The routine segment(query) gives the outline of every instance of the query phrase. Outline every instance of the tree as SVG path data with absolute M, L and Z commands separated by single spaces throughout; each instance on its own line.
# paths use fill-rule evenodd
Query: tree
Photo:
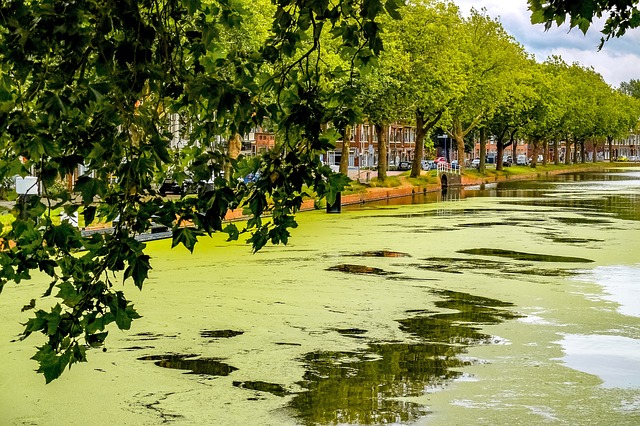
M 640 80 L 632 79 L 628 82 L 622 82 L 619 89 L 623 93 L 627 95 L 635 98 L 640 99 Z
M 332 203 L 346 180 L 320 164 L 318 154 L 330 148 L 336 135 L 322 131 L 322 124 L 332 120 L 333 108 L 327 108 L 331 95 L 322 89 L 320 72 L 322 28 L 329 27 L 356 68 L 368 63 L 381 49 L 377 18 L 386 11 L 397 16 L 398 2 L 345 0 L 321 3 L 296 0 L 277 3 L 272 29 L 258 50 L 243 43 L 231 43 L 230 33 L 243 27 L 251 15 L 225 1 L 181 1 L 115 0 L 106 2 L 6 0 L 0 6 L 0 178 L 35 173 L 43 189 L 42 194 L 17 204 L 12 228 L 0 235 L 0 286 L 29 279 L 32 271 L 41 270 L 52 278 L 44 294 L 59 299 L 49 311 L 35 307 L 33 317 L 26 323 L 22 338 L 39 332 L 48 338 L 33 357 L 48 383 L 59 376 L 67 366 L 86 360 L 87 348 L 103 345 L 111 322 L 126 330 L 139 315 L 116 283 L 120 278 L 142 288 L 152 264 L 136 236 L 150 229 L 152 221 L 173 229 L 173 246 L 182 244 L 191 252 L 200 236 L 224 230 L 232 240 L 247 232 L 254 251 L 269 243 L 286 243 L 307 186 Z M 215 189 L 203 187 L 197 196 L 168 200 L 159 195 L 152 181 L 172 163 L 168 114 L 181 116 L 189 145 L 181 153 L 194 180 L 207 180 L 216 174 Z M 277 129 L 281 142 L 278 148 L 258 158 L 230 160 L 218 140 L 243 133 L 267 120 Z M 80 212 L 85 224 L 119 218 L 112 233 L 86 236 L 67 223 L 56 224 L 51 217 L 61 208 L 68 214 Z M 48 188 L 83 162 L 88 172 L 78 178 L 73 189 L 52 199 Z M 246 228 L 240 230 L 233 225 L 222 228 L 227 210 L 245 207 L 252 212 Z M 235 177 L 260 169 L 261 180 L 247 187 Z M 232 162 L 234 174 L 219 177 L 225 163 Z
M 512 79 L 517 59 L 523 57 L 523 49 L 504 30 L 498 21 L 472 9 L 472 15 L 464 23 L 464 31 L 460 39 L 461 45 L 459 49 L 465 77 L 465 85 L 461 91 L 461 95 L 451 102 L 449 110 L 452 125 L 449 134 L 456 141 L 458 157 L 460 167 L 464 168 L 465 137 L 478 126 L 491 117 L 500 104 L 506 100 L 508 96 L 506 83 Z
M 377 178 L 382 181 L 387 178 L 388 162 L 388 145 L 389 123 L 403 118 L 406 110 L 403 101 L 402 84 L 393 67 L 393 61 L 381 59 L 381 64 L 360 78 L 357 91 L 357 98 L 362 106 L 363 113 L 370 124 L 375 126 L 378 145 L 378 159 Z
M 519 129 L 527 124 L 531 119 L 531 113 L 541 102 L 537 89 L 541 87 L 539 65 L 532 60 L 523 56 L 512 58 L 513 62 L 510 74 L 502 81 L 508 94 L 503 102 L 499 104 L 491 118 L 487 120 L 486 125 L 495 139 L 497 150 L 497 157 L 496 170 L 502 170 L 504 151 L 507 147 L 515 143 L 515 136 Z M 484 172 L 484 154 L 481 140 L 480 170 Z
M 600 104 L 599 136 L 606 138 L 610 155 L 609 161 L 613 161 L 613 140 L 617 138 L 623 138 L 628 136 L 631 132 L 635 131 L 638 124 L 638 118 L 640 110 L 640 102 L 635 98 L 628 95 L 621 91 L 612 91 L 604 94 L 603 98 Z
M 424 156 L 425 138 L 445 114 L 448 104 L 458 95 L 463 82 L 464 76 L 457 61 L 459 57 L 456 41 L 460 30 L 461 19 L 455 5 L 432 1 L 423 1 L 409 4 L 399 10 L 403 19 L 390 22 L 382 37 L 386 47 L 383 56 L 388 57 L 398 64 L 397 78 L 401 81 L 405 102 L 408 106 L 406 112 L 415 118 L 416 128 L 415 150 L 411 173 L 411 177 L 419 177 L 421 170 L 421 161 Z
M 554 23 L 560 27 L 569 17 L 570 28 L 578 27 L 584 34 L 589 29 L 594 17 L 600 17 L 608 15 L 602 32 L 606 36 L 601 39 L 599 49 L 603 47 L 604 43 L 612 37 L 621 37 L 630 29 L 640 27 L 640 12 L 638 8 L 639 0 L 598 0 L 586 1 L 564 0 L 528 0 L 529 8 L 532 12 L 531 19 L 532 24 L 543 23 L 548 31 Z

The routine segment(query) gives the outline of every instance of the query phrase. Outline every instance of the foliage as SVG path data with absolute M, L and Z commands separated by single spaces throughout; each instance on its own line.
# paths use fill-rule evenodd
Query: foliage
M 640 100 L 640 80 L 632 79 L 628 82 L 622 82 L 620 85 L 620 91 L 624 94 L 636 98 Z
M 489 17 L 482 11 L 472 10 L 471 16 L 463 22 L 462 35 L 460 39 L 459 54 L 464 58 L 462 68 L 466 86 L 452 102 L 449 109 L 452 121 L 452 125 L 449 134 L 457 143 L 458 158 L 463 169 L 464 165 L 465 137 L 482 123 L 490 119 L 499 107 L 509 99 L 509 88 L 525 57 L 524 51 L 503 28 L 499 22 Z
M 12 195 L 13 190 L 14 180 L 10 178 L 5 178 L 0 181 L 0 200 L 8 200 Z
M 270 243 L 286 243 L 307 186 L 331 202 L 347 180 L 321 165 L 317 154 L 334 146 L 335 134 L 322 131 L 322 124 L 334 120 L 336 111 L 350 109 L 321 85 L 321 34 L 327 28 L 355 69 L 368 64 L 381 50 L 378 16 L 386 12 L 397 16 L 397 0 L 343 0 L 334 2 L 278 1 L 270 30 L 266 31 L 246 2 L 182 0 L 37 1 L 7 0 L 0 3 L 0 178 L 35 173 L 44 193 L 18 205 L 10 230 L 3 237 L 0 253 L 0 290 L 9 281 L 19 284 L 38 269 L 52 278 L 44 297 L 55 295 L 59 301 L 48 311 L 35 308 L 21 338 L 40 332 L 48 338 L 33 357 L 48 383 L 58 377 L 68 365 L 87 360 L 87 348 L 103 345 L 111 322 L 126 330 L 139 315 L 122 290 L 115 290 L 120 278 L 141 289 L 151 270 L 151 260 L 135 237 L 149 230 L 153 221 L 173 229 L 173 245 L 183 245 L 191 252 L 201 236 L 224 230 L 232 240 L 247 232 L 254 251 Z M 154 182 L 173 165 L 169 119 L 176 116 L 181 120 L 184 173 L 200 182 L 216 177 L 214 190 L 202 185 L 198 196 L 167 200 L 159 195 Z M 232 176 L 220 176 L 228 162 L 222 141 L 235 133 L 244 133 L 267 120 L 278 131 L 280 145 L 257 159 L 234 159 Z M 85 224 L 119 218 L 112 233 L 84 236 L 68 223 L 55 223 L 49 213 L 62 207 L 68 215 L 81 209 Z M 52 185 L 72 172 L 80 162 L 87 168 L 72 189 L 49 197 Z M 244 229 L 223 225 L 223 218 L 229 209 L 247 208 L 252 216 Z M 260 170 L 260 179 L 250 186 L 235 178 Z
M 569 17 L 570 28 L 578 27 L 584 34 L 588 30 L 595 17 L 607 16 L 602 33 L 606 36 L 601 39 L 600 48 L 612 37 L 621 37 L 630 29 L 640 27 L 640 12 L 638 8 L 639 0 L 593 0 L 587 1 L 565 0 L 528 0 L 530 10 L 532 11 L 531 22 L 535 24 L 543 23 L 547 31 L 554 23 L 560 27 Z

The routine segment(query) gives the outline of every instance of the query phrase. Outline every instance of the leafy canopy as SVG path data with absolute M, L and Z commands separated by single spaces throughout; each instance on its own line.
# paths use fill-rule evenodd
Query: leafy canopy
M 129 280 L 141 289 L 153 264 L 136 237 L 158 224 L 173 230 L 173 246 L 182 245 L 192 252 L 199 238 L 217 231 L 226 231 L 232 240 L 247 232 L 254 251 L 269 243 L 286 243 L 307 187 L 332 201 L 346 181 L 321 164 L 317 154 L 332 147 L 336 136 L 321 129 L 338 111 L 350 109 L 350 105 L 341 106 L 321 82 L 321 36 L 327 28 L 355 69 L 368 63 L 382 50 L 378 17 L 385 12 L 397 16 L 398 0 L 345 0 L 335 1 L 279 0 L 261 9 L 272 13 L 271 28 L 264 28 L 265 19 L 248 2 L 229 0 L 109 0 L 105 1 L 8 0 L 0 2 L 0 178 L 37 175 L 42 192 L 15 205 L 13 224 L 0 235 L 0 291 L 9 281 L 18 284 L 30 278 L 33 271 L 41 271 L 51 278 L 43 296 L 58 298 L 49 310 L 28 306 L 34 314 L 26 323 L 22 338 L 40 332 L 48 338 L 33 357 L 48 383 L 58 377 L 69 365 L 86 360 L 87 348 L 103 345 L 111 322 L 126 330 L 139 315 L 118 285 Z M 278 148 L 257 158 L 230 160 L 221 142 L 235 134 L 247 133 L 256 126 L 270 127 L 278 133 Z M 166 199 L 157 192 L 157 183 L 173 172 L 200 183 L 214 179 L 215 187 L 200 185 L 197 196 Z M 71 225 L 52 218 L 52 212 L 62 209 L 68 214 L 79 212 L 85 224 L 114 221 L 113 233 L 86 235 Z M 222 223 L 228 209 L 245 209 L 251 216 L 244 229 Z M 84 171 L 72 189 L 53 194 L 52 187 L 74 171 L 82 163 Z M 260 170 L 260 180 L 247 186 L 236 178 Z M 221 173 L 230 162 L 233 168 L 230 176 Z M 178 119 L 179 131 L 168 126 Z M 179 151 L 172 148 L 172 140 L 182 146 Z

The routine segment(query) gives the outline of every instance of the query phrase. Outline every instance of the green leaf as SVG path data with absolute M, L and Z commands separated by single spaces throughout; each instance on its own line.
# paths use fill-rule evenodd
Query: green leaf
M 144 282 L 148 276 L 148 272 L 151 268 L 149 260 L 150 260 L 150 256 L 142 254 L 140 255 L 129 259 L 129 265 L 125 271 L 124 278 L 125 280 L 130 277 L 132 277 L 136 286 L 141 289 Z
M 402 4 L 397 0 L 388 0 L 385 4 L 385 9 L 390 16 L 394 19 L 398 20 L 402 19 L 402 17 L 399 12 L 399 9 Z
M 46 334 L 50 336 L 56 334 L 57 330 L 62 318 L 60 314 L 61 312 L 61 306 L 57 303 L 56 306 L 50 310 L 52 311 L 43 317 L 47 324 L 47 329 Z
M 124 309 L 119 307 L 115 308 L 112 304 L 111 309 L 112 312 L 115 316 L 115 321 L 119 329 L 124 330 L 130 329 L 131 323 L 133 319 L 141 318 L 140 316 L 135 310 L 131 304 L 128 304 Z
M 97 195 L 101 197 L 106 193 L 107 189 L 106 183 L 101 180 L 97 179 L 87 176 L 80 176 L 76 182 L 75 187 L 75 191 L 82 193 L 83 203 L 85 206 L 89 206 L 94 201 L 94 197 Z
M 228 241 L 237 241 L 239 237 L 239 231 L 237 227 L 233 224 L 229 224 L 224 228 L 223 232 L 227 233 L 229 236 L 227 240 Z
M 62 299 L 64 304 L 72 308 L 76 306 L 78 302 L 82 301 L 83 295 L 78 293 L 72 283 L 68 281 L 64 281 L 58 285 L 59 291 L 56 297 Z
M 102 332 L 104 333 L 100 333 L 90 334 L 85 337 L 85 339 L 88 345 L 95 348 L 96 347 L 102 346 L 108 334 L 108 332 Z
M 114 321 L 115 317 L 112 313 L 106 313 L 93 319 L 88 321 L 86 325 L 85 330 L 88 335 L 94 334 L 98 331 L 104 330 L 107 325 Z
M 194 247 L 197 242 L 197 235 L 195 231 L 191 229 L 186 227 L 182 227 L 173 230 L 172 248 L 180 244 L 181 244 L 191 252 L 193 252 Z
M 59 356 L 48 343 L 38 348 L 38 349 L 35 355 L 31 358 L 39 363 L 39 367 L 37 371 L 44 374 L 45 378 L 47 384 L 60 376 L 68 364 L 70 358 L 69 353 L 65 352 Z

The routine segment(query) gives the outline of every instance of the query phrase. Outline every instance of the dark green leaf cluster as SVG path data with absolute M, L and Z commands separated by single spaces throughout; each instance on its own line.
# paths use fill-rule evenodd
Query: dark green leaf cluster
M 640 12 L 638 8 L 639 0 L 592 0 L 588 1 L 574 0 L 529 0 L 530 9 L 532 13 L 531 19 L 532 23 L 543 23 L 548 30 L 554 23 L 561 26 L 569 16 L 570 28 L 577 27 L 585 34 L 595 17 L 607 16 L 602 33 L 606 36 L 601 39 L 600 48 L 612 37 L 619 37 L 624 35 L 627 30 L 640 27 Z
M 199 237 L 223 230 L 232 241 L 245 232 L 255 251 L 269 243 L 287 243 L 303 198 L 309 189 L 332 202 L 347 180 L 321 164 L 318 154 L 332 147 L 338 135 L 325 125 L 354 113 L 353 97 L 338 98 L 322 86 L 320 35 L 326 25 L 342 45 L 354 68 L 367 63 L 382 50 L 376 19 L 382 12 L 397 15 L 399 0 L 278 1 L 271 34 L 259 50 L 227 42 L 242 30 L 247 12 L 236 8 L 227 0 L 110 0 L 99 2 L 83 0 L 4 0 L 0 5 L 0 179 L 31 175 L 38 177 L 39 195 L 21 197 L 13 212 L 16 221 L 0 237 L 0 291 L 7 282 L 19 283 L 37 269 L 52 279 L 44 295 L 60 299 L 50 310 L 38 309 L 36 301 L 24 307 L 35 314 L 25 325 L 23 339 L 37 331 L 48 338 L 33 358 L 48 382 L 58 377 L 68 365 L 86 360 L 86 349 L 104 344 L 109 323 L 126 330 L 139 315 L 116 284 L 129 279 L 140 289 L 151 271 L 151 260 L 136 237 L 160 224 L 173 230 L 173 246 L 183 245 L 192 252 Z M 224 142 L 236 134 L 246 134 L 257 125 L 276 130 L 279 141 L 277 148 L 257 158 L 229 158 Z M 158 183 L 168 177 L 199 183 L 197 195 L 170 199 L 159 194 Z M 67 215 L 78 214 L 86 227 L 97 223 L 113 223 L 113 231 L 88 235 L 57 216 L 61 210 Z M 223 223 L 229 209 L 243 209 L 251 217 L 245 229 Z M 239 180 L 249 172 L 259 172 L 260 179 L 247 185 Z

